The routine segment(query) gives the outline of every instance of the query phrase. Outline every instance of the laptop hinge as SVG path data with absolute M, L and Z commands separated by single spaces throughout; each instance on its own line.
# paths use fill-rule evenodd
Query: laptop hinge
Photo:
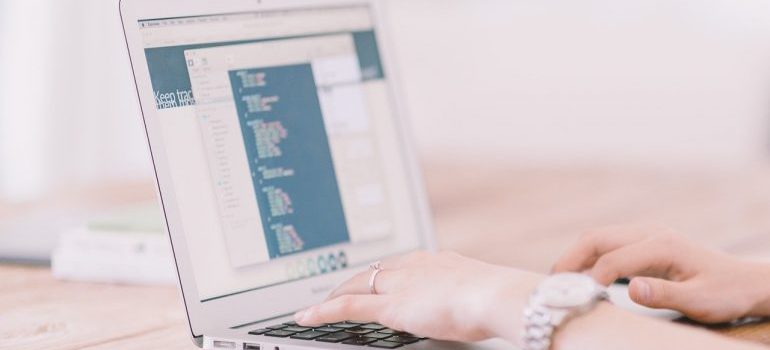
M 193 342 L 197 347 L 202 348 L 203 346 L 203 336 L 197 336 L 192 338 Z

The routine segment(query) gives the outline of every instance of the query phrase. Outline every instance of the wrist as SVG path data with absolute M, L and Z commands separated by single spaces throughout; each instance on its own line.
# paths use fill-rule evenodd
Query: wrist
M 596 331 L 602 329 L 608 330 L 609 325 L 616 324 L 624 318 L 618 312 L 617 308 L 608 302 L 601 302 L 592 310 L 579 316 L 557 329 L 553 336 L 552 349 L 564 350 L 573 349 L 583 349 L 595 347 Z
M 545 279 L 545 276 L 533 273 L 524 273 L 516 271 L 515 275 L 509 275 L 502 279 L 502 283 L 494 290 L 492 295 L 488 298 L 487 310 L 483 313 L 486 315 L 480 322 L 484 330 L 489 337 L 493 337 L 502 338 L 514 343 L 518 344 L 520 340 L 519 338 L 524 325 L 523 312 L 528 303 L 529 297 L 541 281 Z
M 762 317 L 770 316 L 770 283 L 766 281 L 770 281 L 770 265 L 766 263 L 754 262 L 747 262 L 751 267 L 745 270 L 748 271 L 747 285 L 739 287 L 753 294 L 749 299 L 754 301 L 751 308 L 745 316 Z M 760 281 L 759 286 L 754 282 Z

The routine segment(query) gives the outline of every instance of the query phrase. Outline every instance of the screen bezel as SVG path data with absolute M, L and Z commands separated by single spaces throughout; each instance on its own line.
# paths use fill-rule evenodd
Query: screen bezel
M 435 245 L 426 197 L 417 160 L 410 141 L 406 110 L 400 97 L 398 78 L 386 31 L 383 27 L 384 10 L 377 0 L 238 0 L 217 1 L 195 0 L 120 0 L 120 11 L 148 142 L 156 177 L 156 187 L 163 211 L 165 224 L 172 246 L 178 274 L 179 285 L 188 316 L 191 334 L 195 338 L 214 331 L 282 316 L 323 300 L 327 293 L 338 284 L 359 271 L 352 269 L 235 295 L 207 302 L 201 302 L 195 281 L 179 212 L 176 208 L 169 163 L 162 149 L 161 133 L 156 111 L 148 67 L 144 53 L 144 47 L 137 22 L 143 19 L 163 18 L 270 10 L 297 9 L 312 7 L 369 5 L 371 9 L 383 66 L 388 73 L 388 87 L 395 116 L 395 124 L 398 132 L 401 157 L 407 171 L 409 189 L 414 206 L 418 212 L 418 233 L 421 237 L 419 249 L 433 249 Z M 276 300 L 275 296 L 282 296 L 281 300 Z

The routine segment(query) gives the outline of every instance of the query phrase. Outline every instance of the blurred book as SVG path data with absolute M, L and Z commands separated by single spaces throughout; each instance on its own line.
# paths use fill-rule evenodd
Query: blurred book
M 62 232 L 51 257 L 52 272 L 55 278 L 63 280 L 89 282 L 148 285 L 164 285 L 175 284 L 176 278 L 169 239 L 164 233 L 159 210 L 155 204 L 147 204 L 141 206 L 125 208 L 110 216 L 92 221 L 85 225 Z

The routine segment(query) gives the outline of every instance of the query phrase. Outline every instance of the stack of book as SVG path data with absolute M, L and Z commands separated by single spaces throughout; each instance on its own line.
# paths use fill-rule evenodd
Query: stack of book
M 62 280 L 105 283 L 149 285 L 163 285 L 174 284 L 176 280 L 170 244 L 163 228 L 159 210 L 155 204 L 146 204 L 139 206 L 123 209 L 108 217 L 92 221 L 82 226 L 66 230 L 60 235 L 58 243 L 51 256 L 52 272 L 55 277 Z

